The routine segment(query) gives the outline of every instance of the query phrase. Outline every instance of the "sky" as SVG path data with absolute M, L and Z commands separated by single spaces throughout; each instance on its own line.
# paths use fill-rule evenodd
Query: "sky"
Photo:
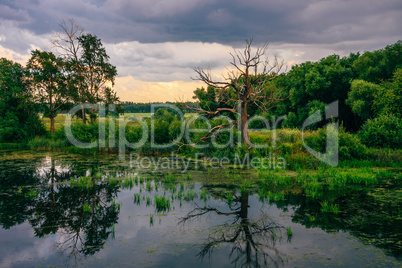
M 211 70 L 216 79 L 221 79 L 230 63 L 231 59 L 230 53 L 244 48 L 245 40 L 252 38 L 255 48 L 269 42 L 267 57 L 279 56 L 290 69 L 292 65 L 308 61 L 315 61 L 332 54 L 347 56 L 351 52 L 360 52 L 376 50 L 402 39 L 402 0 L 396 0 L 241 0 L 49 0 L 0 0 L 0 57 L 4 57 L 25 65 L 33 49 L 54 51 L 51 42 L 55 33 L 63 31 L 59 25 L 62 21 L 72 19 L 88 33 L 94 34 L 101 39 L 110 58 L 110 62 L 117 67 L 118 75 L 116 79 L 115 89 L 122 101 L 144 102 L 192 100 L 193 90 L 204 85 L 195 79 L 194 69 L 199 67 Z

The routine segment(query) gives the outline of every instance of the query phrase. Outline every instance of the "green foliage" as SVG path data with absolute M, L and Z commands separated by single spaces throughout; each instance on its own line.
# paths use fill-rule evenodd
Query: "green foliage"
M 377 93 L 377 97 L 374 102 L 374 106 L 377 114 L 394 114 L 397 116 L 402 117 L 402 68 L 398 68 L 394 73 L 392 77 L 389 81 L 385 81 L 381 83 L 381 90 Z
M 363 145 L 358 136 L 345 132 L 341 126 L 339 129 L 339 148 L 338 146 L 340 160 L 344 160 L 356 158 L 365 158 L 367 155 L 367 148 Z M 327 130 L 323 128 L 305 138 L 307 145 L 320 152 L 324 153 L 326 152 Z M 334 153 L 334 152 L 329 151 L 329 154 Z
M 54 119 L 64 104 L 68 102 L 70 97 L 73 93 L 69 92 L 69 88 L 67 85 L 67 78 L 65 75 L 65 64 L 62 58 L 57 57 L 51 52 L 50 52 L 36 50 L 31 52 L 31 57 L 28 62 L 27 67 L 27 73 L 30 80 L 32 88 L 35 90 L 37 99 L 44 107 L 46 116 L 50 118 L 51 121 L 50 132 L 54 133 Z
M 358 58 L 353 62 L 353 70 L 358 74 L 358 78 L 369 82 L 378 83 L 384 80 L 390 79 L 392 75 L 395 70 L 402 67 L 402 41 L 400 40 L 395 43 L 396 44 L 389 45 L 382 49 L 370 52 L 366 52 Z
M 376 147 L 395 148 L 402 148 L 402 120 L 395 115 L 391 114 L 389 115 L 383 114 L 378 117 L 373 119 L 369 119 L 362 127 L 358 134 L 362 142 L 368 146 Z
M 353 112 L 359 116 L 365 121 L 373 116 L 375 113 L 373 105 L 377 94 L 381 91 L 381 87 L 379 85 L 361 80 L 353 80 L 351 84 L 351 89 L 348 94 L 348 98 L 346 102 L 351 108 Z
M 353 129 L 355 123 L 351 110 L 344 106 L 350 86 L 350 80 L 355 77 L 351 65 L 353 61 L 358 55 L 352 53 L 349 57 L 341 58 L 337 55 L 332 55 L 322 59 L 317 62 L 307 62 L 292 66 L 292 69 L 286 74 L 281 75 L 274 83 L 285 92 L 288 98 L 278 104 L 278 107 L 270 113 L 275 116 L 288 115 L 282 126 L 290 128 L 300 128 L 305 120 L 312 114 L 318 110 L 322 111 L 324 106 L 334 101 L 339 101 L 340 109 L 340 117 L 344 125 L 348 129 Z M 323 126 L 323 122 L 315 126 L 318 127 Z
M 29 90 L 28 86 L 25 82 L 25 75 L 23 67 L 19 64 L 8 60 L 2 57 L 0 60 L 0 142 L 23 142 L 36 136 L 45 134 L 45 129 L 36 112 L 35 106 L 32 101 L 32 96 Z
M 176 112 L 171 109 L 166 108 L 162 108 L 157 110 L 153 116 L 154 128 L 154 142 L 157 144 L 165 144 L 170 143 L 176 139 L 179 135 L 181 131 L 181 127 L 182 123 L 179 116 Z
M 117 97 L 111 88 L 104 85 L 110 83 L 113 87 L 117 72 L 116 67 L 108 62 L 109 58 L 101 41 L 96 35 L 86 34 L 77 38 L 82 48 L 82 54 L 79 63 L 82 69 L 82 70 L 76 74 L 83 76 L 83 80 L 88 81 L 85 85 L 85 101 L 92 103 L 97 103 L 102 101 L 108 104 L 116 102 L 118 99 Z M 92 109 L 90 114 L 93 114 Z
M 397 69 L 389 81 L 384 81 L 380 84 L 376 84 L 360 80 L 354 80 L 351 84 L 351 89 L 347 103 L 355 114 L 359 116 L 365 121 L 377 117 L 382 114 L 394 114 L 400 117 L 401 116 L 402 96 L 402 69 Z

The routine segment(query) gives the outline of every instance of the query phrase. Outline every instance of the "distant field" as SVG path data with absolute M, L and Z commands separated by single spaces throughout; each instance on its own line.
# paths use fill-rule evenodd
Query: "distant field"
M 151 118 L 151 113 L 125 113 L 121 115 L 120 116 L 120 117 L 125 118 L 135 117 L 137 116 L 141 118 Z M 67 114 L 60 114 L 55 117 L 55 129 L 62 128 L 60 127 L 64 125 Z M 46 129 L 49 131 L 50 129 L 50 119 L 46 117 L 45 116 L 44 118 L 42 114 L 39 114 L 41 117 Z M 198 114 L 196 113 L 187 113 L 183 116 L 185 116 L 185 118 L 190 118 Z M 82 119 L 77 119 L 75 116 L 72 120 L 72 122 L 78 121 L 82 121 Z
M 143 118 L 148 117 L 150 118 L 151 117 L 151 113 L 124 113 L 124 116 L 125 118 L 134 116 L 138 116 Z M 187 113 L 183 115 L 186 117 L 184 118 L 190 118 L 198 114 L 196 113 Z

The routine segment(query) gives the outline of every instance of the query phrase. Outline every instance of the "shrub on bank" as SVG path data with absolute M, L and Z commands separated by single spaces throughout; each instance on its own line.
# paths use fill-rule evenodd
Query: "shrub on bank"
M 395 115 L 391 114 L 389 115 L 383 114 L 376 118 L 367 120 L 358 134 L 360 138 L 364 144 L 370 147 L 393 148 L 402 148 L 402 120 Z
M 339 137 L 339 160 L 346 160 L 355 158 L 359 159 L 363 159 L 367 157 L 367 149 L 365 145 L 361 142 L 359 136 L 351 134 L 343 130 L 342 126 L 339 130 L 338 139 Z M 320 152 L 325 153 L 326 150 L 327 134 L 326 128 L 322 128 L 305 138 L 305 140 L 307 145 Z

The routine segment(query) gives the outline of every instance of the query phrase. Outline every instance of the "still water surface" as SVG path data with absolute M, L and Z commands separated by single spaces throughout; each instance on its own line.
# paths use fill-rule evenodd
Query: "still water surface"
M 178 169 L 144 169 L 131 165 L 129 160 L 121 161 L 114 155 L 90 155 L 30 152 L 26 151 L 0 151 L 0 267 L 35 267 L 74 266 L 97 267 L 101 266 L 140 267 L 318 267 L 324 266 L 355 267 L 375 266 L 386 267 L 398 267 L 402 266 L 400 200 L 377 199 L 373 194 L 384 188 L 382 184 L 373 188 L 355 187 L 330 192 L 340 205 L 340 214 L 321 213 L 319 201 L 308 199 L 302 190 L 296 188 L 285 192 L 284 196 L 271 194 L 269 198 L 263 198 L 256 187 L 244 187 L 244 182 L 254 178 L 256 171 L 246 170 L 192 169 L 184 174 Z

